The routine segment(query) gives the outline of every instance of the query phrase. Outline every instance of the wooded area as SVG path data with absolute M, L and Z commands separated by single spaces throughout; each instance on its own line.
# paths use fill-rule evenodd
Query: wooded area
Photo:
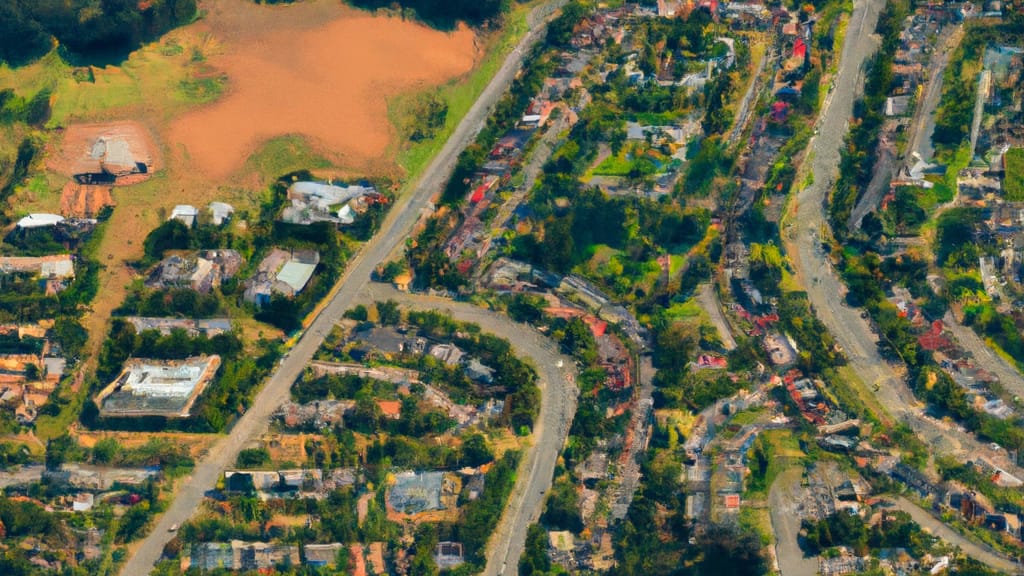
M 53 47 L 53 39 L 77 55 L 88 59 L 103 55 L 123 55 L 138 47 L 144 41 L 155 38 L 168 30 L 191 21 L 196 16 L 196 0 L 155 0 L 144 2 L 132 0 L 10 0 L 0 3 L 0 61 L 13 65 L 24 64 L 47 53 Z

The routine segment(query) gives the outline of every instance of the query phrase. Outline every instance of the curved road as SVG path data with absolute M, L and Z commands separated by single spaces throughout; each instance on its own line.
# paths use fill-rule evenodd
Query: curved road
M 534 445 L 520 464 L 516 485 L 497 528 L 489 542 L 485 576 L 517 574 L 519 559 L 524 547 L 528 526 L 539 519 L 544 495 L 550 487 L 556 462 L 566 437 L 576 408 L 575 362 L 570 358 L 560 354 L 552 341 L 530 326 L 516 323 L 504 316 L 471 304 L 432 297 L 399 292 L 389 285 L 373 283 L 366 290 L 363 303 L 391 299 L 406 307 L 437 310 L 459 320 L 479 324 L 483 330 L 508 338 L 518 355 L 532 359 L 538 372 L 542 399 L 539 419 L 534 430 Z
M 984 453 L 1015 475 L 1019 475 L 1019 468 L 1010 464 L 1005 457 L 993 458 L 990 450 L 973 436 L 924 416 L 903 377 L 904 366 L 893 365 L 883 360 L 878 353 L 876 337 L 867 321 L 860 317 L 860 312 L 845 305 L 842 298 L 847 291 L 821 248 L 821 232 L 827 229 L 825 214 L 827 194 L 833 184 L 839 162 L 839 151 L 847 130 L 855 96 L 862 81 L 860 72 L 866 58 L 878 45 L 872 33 L 885 0 L 856 0 L 846 36 L 835 90 L 827 96 L 819 121 L 819 134 L 811 141 L 809 154 L 814 181 L 797 195 L 796 216 L 784 232 L 784 241 L 795 266 L 798 280 L 806 290 L 815 313 L 844 348 L 851 365 L 868 386 L 873 386 L 880 401 L 892 414 L 911 427 L 936 453 L 958 456 Z M 985 553 L 976 558 L 997 568 L 1003 560 Z
M 535 8 L 528 18 L 530 30 L 510 53 L 503 64 L 411 191 L 398 199 L 377 234 L 353 257 L 327 303 L 257 395 L 250 409 L 239 419 L 230 432 L 212 447 L 205 459 L 197 463 L 192 475 L 178 489 L 168 508 L 157 521 L 151 533 L 139 543 L 121 569 L 123 576 L 137 576 L 150 573 L 161 556 L 164 545 L 172 538 L 171 527 L 185 522 L 200 505 L 206 491 L 213 488 L 223 470 L 232 465 L 241 449 L 268 428 L 269 417 L 278 406 L 289 399 L 290 388 L 336 321 L 350 307 L 369 280 L 376 266 L 409 235 L 431 197 L 439 191 L 453 170 L 459 153 L 474 140 L 495 105 L 511 84 L 531 46 L 542 38 L 549 16 L 567 0 L 553 0 Z
M 996 554 L 987 546 L 979 543 L 954 530 L 928 512 L 902 496 L 898 496 L 889 501 L 898 509 L 908 513 L 917 524 L 948 543 L 960 547 L 962 552 L 994 569 L 1007 574 L 1021 574 L 1020 566 L 1008 559 Z
M 827 194 L 834 182 L 839 163 L 839 151 L 846 134 L 855 96 L 862 84 L 861 69 L 865 60 L 877 47 L 877 40 L 872 33 L 885 0 L 856 0 L 848 27 L 835 89 L 828 95 L 819 120 L 819 135 L 812 138 L 808 156 L 814 176 L 813 183 L 802 190 L 796 198 L 796 214 L 783 233 L 784 241 L 795 268 L 798 281 L 806 290 L 814 312 L 844 349 L 852 367 L 867 385 L 875 388 L 875 394 L 891 414 L 912 428 L 936 453 L 949 455 L 982 454 L 1017 477 L 1021 470 L 1009 462 L 1005 454 L 993 452 L 971 435 L 954 426 L 946 425 L 926 416 L 904 380 L 905 366 L 885 362 L 878 353 L 877 338 L 867 320 L 860 317 L 860 310 L 846 306 L 842 299 L 847 291 L 821 247 L 820 235 L 828 226 L 825 216 Z

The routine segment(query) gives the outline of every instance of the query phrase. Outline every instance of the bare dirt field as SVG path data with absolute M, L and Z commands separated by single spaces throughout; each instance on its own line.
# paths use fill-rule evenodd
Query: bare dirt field
M 77 218 L 95 218 L 105 206 L 111 206 L 115 204 L 111 194 L 111 186 L 79 184 L 71 179 L 64 187 L 61 196 L 61 216 Z
M 387 99 L 400 93 L 435 86 L 470 72 L 478 56 L 475 33 L 465 28 L 448 34 L 396 18 L 371 16 L 334 2 L 312 2 L 280 7 L 258 6 L 242 0 L 230 0 L 209 6 L 209 16 L 198 26 L 208 26 L 220 49 L 207 60 L 212 67 L 228 75 L 228 92 L 218 101 L 175 120 L 167 133 L 172 153 L 214 179 L 224 178 L 240 168 L 261 142 L 280 135 L 303 134 L 318 148 L 349 169 L 383 172 L 394 163 L 384 157 L 395 132 L 387 118 Z
M 64 129 L 60 137 L 47 153 L 47 169 L 68 176 L 93 171 L 97 162 L 90 158 L 90 152 L 97 139 L 118 139 L 127 142 L 131 155 L 137 161 L 145 163 L 150 174 L 161 168 L 159 151 L 149 130 L 139 123 L 131 120 L 105 123 L 73 124 Z
M 76 427 L 74 434 L 80 444 L 87 448 L 93 447 L 99 439 L 112 438 L 118 441 L 125 448 L 132 449 L 142 446 L 152 439 L 168 440 L 188 448 L 190 456 L 197 457 L 204 453 L 216 439 L 217 435 L 182 433 L 147 433 L 143 434 L 131 432 L 103 431 L 87 431 Z

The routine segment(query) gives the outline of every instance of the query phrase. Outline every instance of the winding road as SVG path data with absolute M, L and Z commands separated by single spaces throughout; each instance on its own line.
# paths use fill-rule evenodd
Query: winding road
M 878 42 L 872 33 L 885 0 L 857 0 L 849 23 L 835 88 L 827 97 L 819 119 L 820 133 L 811 140 L 808 157 L 814 181 L 801 191 L 796 198 L 796 213 L 783 233 L 784 242 L 795 269 L 798 282 L 805 288 L 814 312 L 844 349 L 851 366 L 866 384 L 874 388 L 876 396 L 892 415 L 909 426 L 937 454 L 957 456 L 984 454 L 1000 466 L 1018 477 L 1020 469 L 1008 461 L 1004 454 L 993 453 L 987 446 L 959 428 L 927 417 L 905 382 L 905 366 L 882 359 L 878 351 L 877 339 L 867 319 L 861 317 L 861 311 L 845 305 L 844 296 L 847 291 L 821 247 L 821 235 L 828 227 L 825 214 L 827 195 L 834 183 L 839 164 L 840 150 L 852 112 L 854 100 L 862 84 L 861 70 L 866 58 L 876 49 Z
M 531 326 L 516 323 L 505 316 L 471 304 L 434 297 L 399 292 L 390 285 L 374 283 L 365 290 L 363 303 L 392 299 L 406 307 L 437 310 L 461 321 L 479 324 L 483 330 L 508 338 L 518 356 L 531 359 L 538 373 L 542 399 L 539 418 L 534 430 L 534 445 L 520 465 L 517 482 L 501 520 L 489 542 L 485 575 L 518 574 L 518 562 L 524 548 L 528 526 L 540 518 L 544 495 L 550 487 L 557 459 L 566 438 L 576 407 L 575 363 L 571 358 L 561 355 L 552 341 Z
M 552 0 L 535 8 L 528 17 L 529 31 L 508 55 L 505 61 L 412 189 L 398 199 L 376 235 L 348 262 L 345 273 L 313 321 L 257 395 L 248 411 L 240 418 L 228 434 L 214 444 L 205 458 L 198 462 L 191 476 L 180 485 L 167 509 L 158 519 L 149 535 L 137 545 L 121 569 L 123 576 L 137 576 L 150 573 L 161 556 L 165 545 L 174 536 L 170 529 L 188 520 L 200 506 L 207 491 L 213 488 L 224 469 L 233 465 L 239 452 L 250 442 L 267 430 L 270 416 L 278 406 L 289 399 L 290 388 L 334 324 L 362 293 L 376 266 L 407 238 L 428 202 L 442 187 L 453 171 L 458 155 L 473 141 L 498 101 L 511 84 L 530 48 L 542 38 L 550 17 L 567 0 Z M 492 546 L 506 549 L 506 555 L 511 554 L 513 534 L 501 533 L 504 541 Z M 512 499 L 527 506 L 540 497 Z M 537 434 L 538 444 L 554 441 L 549 437 Z M 524 510 L 513 510 L 514 514 L 522 515 Z

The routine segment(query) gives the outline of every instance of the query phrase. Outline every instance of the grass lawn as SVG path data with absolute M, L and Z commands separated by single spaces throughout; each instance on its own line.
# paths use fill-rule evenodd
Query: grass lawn
M 335 168 L 333 164 L 327 159 L 313 151 L 304 136 L 298 135 L 288 135 L 274 138 L 268 141 L 255 153 L 247 160 L 246 171 L 258 172 L 262 178 L 269 180 L 299 169 L 319 170 Z
M 669 256 L 669 277 L 674 278 L 681 274 L 684 268 L 686 261 L 686 255 L 679 255 L 673 254 Z
M 877 418 L 884 425 L 888 427 L 894 425 L 894 420 L 869 387 L 875 383 L 865 383 L 849 364 L 835 368 L 833 378 L 829 379 L 828 386 L 844 407 L 864 409 Z
M 625 153 L 623 150 L 618 156 L 610 156 L 597 165 L 591 172 L 591 174 L 601 176 L 627 176 L 632 169 L 634 160 L 625 158 Z
M 767 492 L 779 474 L 792 467 L 799 465 L 802 458 L 807 455 L 800 449 L 798 441 L 791 430 L 783 429 L 777 430 L 768 430 L 761 433 L 759 440 L 767 443 L 769 456 L 767 469 L 765 474 L 764 489 L 747 490 L 744 495 L 744 499 L 763 499 L 767 497 Z
M 765 507 L 755 508 L 749 505 L 745 505 L 740 508 L 738 520 L 741 527 L 757 534 L 761 542 L 762 546 L 770 546 L 774 540 L 769 509 Z
M 704 312 L 698 303 L 692 298 L 683 303 L 674 303 L 671 307 L 666 310 L 666 315 L 673 320 L 681 320 L 699 318 L 703 318 Z
M 756 422 L 764 411 L 763 408 L 758 407 L 737 413 L 730 421 L 730 424 L 734 424 L 740 426 L 744 426 Z
M 150 110 L 160 110 L 166 120 L 172 118 L 194 105 L 209 102 L 221 94 L 227 82 L 222 75 L 211 75 L 202 57 L 207 42 L 187 29 L 171 31 L 161 42 L 148 44 L 136 51 L 120 66 L 95 67 L 78 69 L 65 62 L 55 50 L 33 64 L 13 69 L 5 66 L 0 67 L 0 88 L 14 88 L 24 95 L 29 96 L 44 88 L 52 89 L 52 113 L 47 127 L 61 126 L 80 119 L 95 119 L 110 115 L 115 111 L 135 107 L 144 107 Z
M 1024 201 L 1024 148 L 1011 148 L 1006 153 L 1004 157 L 1006 166 L 1005 178 L 1003 183 L 1005 192 L 1006 199 L 1010 201 Z

